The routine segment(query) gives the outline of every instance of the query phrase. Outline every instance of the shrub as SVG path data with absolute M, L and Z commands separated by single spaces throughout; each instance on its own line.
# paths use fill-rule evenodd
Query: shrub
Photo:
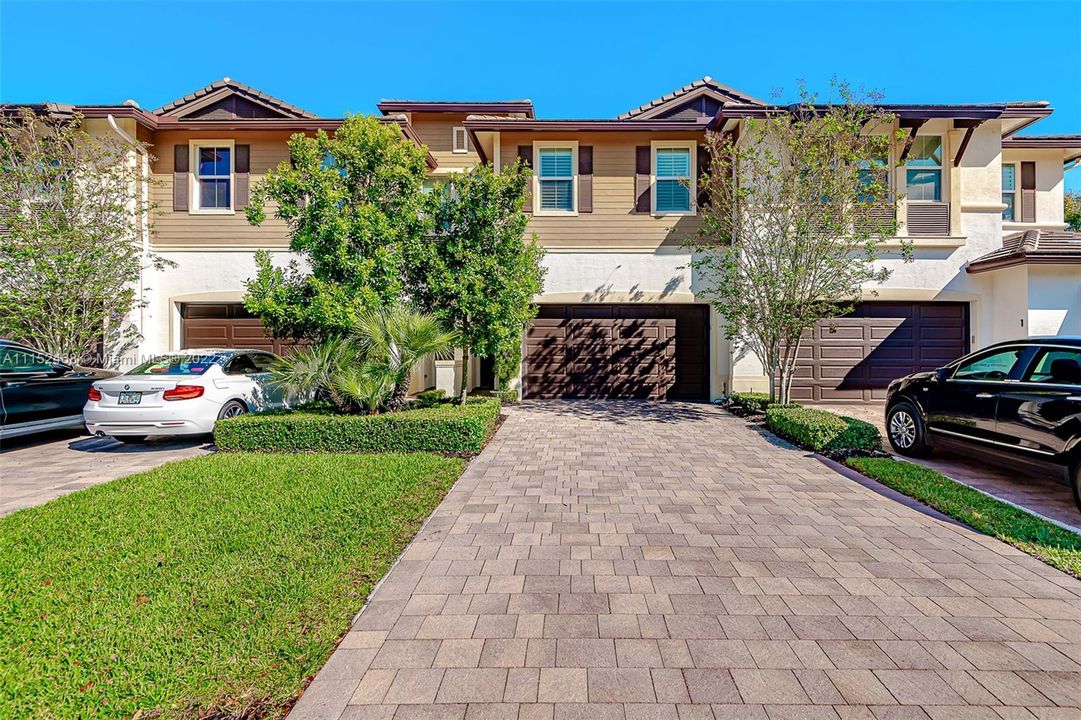
M 432 389 L 418 393 L 414 406 L 418 408 L 425 408 L 436 407 L 449 401 L 445 391 L 441 389 Z
M 373 415 L 350 415 L 316 411 L 256 413 L 219 421 L 215 429 L 215 441 L 219 449 L 229 451 L 299 452 L 406 452 L 479 453 L 494 428 L 500 411 L 500 404 L 496 398 L 475 398 L 463 406 L 452 404 Z
M 734 392 L 729 395 L 730 404 L 734 405 L 738 408 L 747 412 L 764 412 L 769 404 L 769 393 L 747 392 L 744 393 Z
M 765 412 L 769 407 L 781 405 L 770 402 L 770 397 L 768 393 L 753 392 L 739 393 L 734 392 L 729 395 L 729 404 L 740 410 L 744 413 L 756 413 Z M 801 407 L 796 403 L 790 403 L 784 407 Z
M 502 404 L 507 405 L 514 405 L 520 403 L 519 388 L 504 386 L 494 392 L 495 397 L 499 399 Z
M 856 450 L 872 451 L 881 449 L 881 439 L 878 429 L 869 423 L 823 410 L 793 406 L 773 405 L 766 410 L 766 421 L 769 429 L 805 448 L 817 452 Z

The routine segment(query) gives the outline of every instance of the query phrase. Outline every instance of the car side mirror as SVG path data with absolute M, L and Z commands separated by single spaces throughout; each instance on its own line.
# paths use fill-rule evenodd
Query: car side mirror
M 951 372 L 949 368 L 944 367 L 942 368 L 938 368 L 935 372 L 935 377 L 936 381 L 941 382 L 946 381 L 950 376 Z

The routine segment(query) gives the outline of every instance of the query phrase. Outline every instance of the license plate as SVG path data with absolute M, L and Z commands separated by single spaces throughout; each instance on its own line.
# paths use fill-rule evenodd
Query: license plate
M 141 392 L 121 392 L 119 395 L 118 405 L 134 405 L 140 403 L 142 394 Z

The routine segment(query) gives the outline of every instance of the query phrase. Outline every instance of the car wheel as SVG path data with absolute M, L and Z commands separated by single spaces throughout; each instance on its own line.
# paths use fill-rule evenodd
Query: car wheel
M 930 448 L 926 442 L 925 427 L 919 413 L 911 403 L 905 402 L 899 402 L 891 407 L 887 413 L 886 420 L 886 425 L 888 440 L 895 451 L 903 455 L 917 457 L 929 454 Z
M 223 405 L 218 415 L 218 420 L 237 417 L 241 415 L 246 414 L 248 410 L 245 404 L 236 400 L 232 400 Z
M 112 436 L 123 444 L 137 444 L 142 443 L 146 440 L 147 436 L 129 435 Z

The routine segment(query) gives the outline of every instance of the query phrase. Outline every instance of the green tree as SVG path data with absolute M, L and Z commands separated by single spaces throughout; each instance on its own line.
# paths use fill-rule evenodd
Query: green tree
M 257 275 L 247 283 L 246 307 L 261 318 L 275 336 L 299 339 L 316 339 L 349 333 L 360 316 L 379 307 L 396 304 L 402 292 L 402 248 L 425 237 L 421 187 L 427 173 L 425 150 L 402 136 L 398 128 L 368 116 L 350 116 L 332 136 L 321 130 L 313 138 L 298 133 L 289 140 L 290 161 L 269 172 L 253 191 L 246 217 L 255 226 L 265 221 L 268 204 L 275 203 L 275 215 L 289 223 L 290 249 L 302 257 L 303 262 L 293 261 L 285 268 L 272 266 L 268 253 L 257 254 Z
M 115 134 L 93 136 L 84 131 L 82 116 L 63 118 L 39 116 L 26 109 L 0 118 L 0 336 L 19 340 L 71 362 L 113 366 L 138 333 L 126 320 L 129 313 L 142 305 L 142 270 L 149 266 L 161 267 L 167 264 L 144 249 L 143 237 L 152 207 L 140 190 L 148 180 L 148 157 L 144 144 L 132 144 Z M 105 349 L 104 358 L 99 354 L 99 344 Z
M 496 175 L 490 166 L 478 166 L 435 188 L 428 196 L 428 215 L 431 219 L 431 237 L 421 238 L 405 249 L 406 265 L 411 297 L 422 307 L 434 313 L 457 334 L 463 350 L 463 367 L 467 369 L 470 355 L 495 358 L 504 382 L 518 373 L 516 363 L 525 326 L 537 313 L 532 298 L 541 291 L 544 272 L 540 264 L 543 253 L 533 237 L 525 239 L 527 219 L 522 210 L 530 177 L 528 169 L 518 162 Z M 462 372 L 461 403 L 467 397 L 467 372 Z
M 1070 191 L 1065 193 L 1064 200 L 1065 221 L 1071 231 L 1081 231 L 1081 191 Z
M 835 86 L 841 101 L 821 106 L 804 90 L 799 105 L 770 110 L 763 119 L 748 120 L 740 137 L 712 132 L 706 137 L 712 163 L 700 181 L 707 201 L 701 209 L 702 232 L 689 243 L 696 254 L 692 264 L 699 273 L 705 296 L 724 320 L 725 334 L 738 350 L 749 350 L 758 356 L 770 378 L 771 400 L 787 404 L 803 333 L 820 321 L 843 313 L 862 296 L 866 284 L 885 281 L 889 270 L 875 265 L 882 240 L 896 236 L 895 205 L 889 187 L 893 118 L 873 104 L 858 100 L 844 84 Z

